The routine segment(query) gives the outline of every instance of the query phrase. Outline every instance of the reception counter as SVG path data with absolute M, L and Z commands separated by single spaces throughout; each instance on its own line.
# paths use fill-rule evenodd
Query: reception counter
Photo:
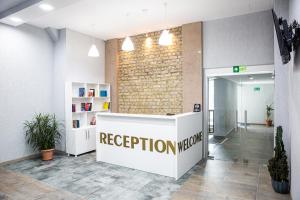
M 127 167 L 171 177 L 178 179 L 202 159 L 202 112 L 197 113 L 187 113 L 170 116 L 164 115 L 148 115 L 132 114 L 110 113 L 101 113 L 97 114 L 96 143 L 96 160 Z

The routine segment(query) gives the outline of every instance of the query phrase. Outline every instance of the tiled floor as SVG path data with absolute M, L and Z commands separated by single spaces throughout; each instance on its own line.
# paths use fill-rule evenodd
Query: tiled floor
M 270 127 L 268 128 L 262 125 L 251 125 L 253 126 L 248 126 L 247 131 L 241 128 L 238 129 L 238 131 L 234 131 L 227 135 L 225 140 L 220 143 L 222 144 L 217 144 L 214 142 L 211 144 L 209 146 L 210 155 L 214 157 L 214 159 L 219 160 L 240 161 L 244 162 L 246 160 L 251 161 L 259 161 L 263 164 L 269 160 L 273 153 L 273 134 L 274 128 Z
M 231 152 L 236 146 L 235 139 L 224 146 L 218 146 L 219 149 L 228 150 L 215 155 L 226 155 L 226 160 L 210 160 L 198 164 L 183 177 L 177 181 L 171 178 L 166 177 L 95 161 L 95 153 L 86 154 L 78 157 L 56 156 L 54 160 L 49 162 L 44 162 L 39 159 L 29 159 L 6 165 L 0 167 L 0 199 L 25 200 L 50 199 L 48 200 L 72 199 L 128 199 L 132 200 L 139 199 L 166 199 L 187 200 L 191 199 L 224 200 L 238 200 L 257 199 L 266 200 L 289 199 L 289 195 L 282 195 L 274 193 L 270 183 L 270 178 L 266 166 L 262 164 L 272 150 L 264 153 L 259 151 L 265 148 L 269 148 L 264 142 L 258 141 L 254 137 L 247 136 L 245 140 L 253 143 L 253 148 L 248 145 L 249 152 L 240 157 L 236 158 L 236 154 Z M 265 137 L 267 140 L 271 138 Z
M 6 170 L 11 170 L 11 171 L 23 174 L 32 178 L 43 182 L 55 188 L 69 192 L 80 196 L 85 199 L 151 199 L 155 198 L 166 199 L 170 199 L 171 193 L 177 190 L 192 172 L 191 170 L 185 177 L 177 181 L 171 178 L 122 167 L 105 163 L 95 161 L 95 152 L 92 153 L 83 155 L 76 158 L 64 156 L 56 156 L 55 161 L 44 162 L 39 159 L 31 159 L 22 161 L 15 164 L 11 164 L 4 166 Z M 7 193 L 1 189 L 0 189 L 0 192 Z
M 189 173 L 179 180 L 175 181 L 171 178 L 160 176 L 139 171 L 107 164 L 94 162 L 94 153 L 75 158 L 73 157 L 57 157 L 55 161 L 47 163 L 36 160 L 29 160 L 20 162 L 16 165 L 10 165 L 0 168 L 0 199 L 24 200 L 33 199 L 48 199 L 52 200 L 67 199 L 128 199 L 132 200 L 137 199 L 172 199 L 181 200 L 196 199 L 223 200 L 232 199 L 236 200 L 259 199 L 266 200 L 289 199 L 289 195 L 280 195 L 275 193 L 271 187 L 270 180 L 266 167 L 256 162 L 250 162 L 246 163 L 215 160 L 209 160 L 204 163 L 196 165 Z

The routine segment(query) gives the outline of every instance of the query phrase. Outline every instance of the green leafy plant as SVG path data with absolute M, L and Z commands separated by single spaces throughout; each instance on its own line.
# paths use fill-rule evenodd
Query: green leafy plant
M 55 148 L 55 143 L 59 142 L 61 138 L 61 125 L 56 119 L 55 115 L 47 114 L 42 114 L 40 113 L 35 115 L 33 119 L 30 121 L 25 121 L 24 126 L 28 145 L 29 143 L 33 148 L 35 150 L 44 150 L 51 149 Z
M 268 168 L 270 175 L 271 176 L 273 180 L 281 182 L 286 181 L 288 181 L 289 170 L 286 153 L 282 139 L 282 135 L 283 131 L 281 126 L 279 126 L 277 127 L 276 136 L 276 145 L 274 149 L 275 153 L 274 157 L 269 160 L 268 164 Z
M 270 120 L 271 114 L 274 109 L 272 108 L 272 104 L 268 105 L 266 107 L 267 120 Z

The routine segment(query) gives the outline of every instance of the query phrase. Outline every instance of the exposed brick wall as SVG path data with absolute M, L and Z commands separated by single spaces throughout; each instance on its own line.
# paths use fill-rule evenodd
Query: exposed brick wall
M 119 112 L 124 113 L 162 114 L 171 113 L 182 113 L 183 109 L 183 86 L 182 57 L 182 27 L 171 28 L 170 32 L 173 34 L 173 44 L 170 46 L 162 46 L 158 45 L 158 40 L 160 36 L 161 32 L 152 32 L 147 34 L 152 40 L 152 48 L 147 48 L 145 44 L 146 39 L 146 34 L 142 34 L 131 37 L 135 47 L 135 51 L 127 52 L 121 50 L 122 43 L 124 39 L 119 39 L 119 51 L 118 100 Z

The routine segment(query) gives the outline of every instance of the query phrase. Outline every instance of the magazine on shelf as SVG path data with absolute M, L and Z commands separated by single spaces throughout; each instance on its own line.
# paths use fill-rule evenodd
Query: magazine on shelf
M 73 128 L 80 128 L 80 121 L 78 120 L 73 120 Z
M 85 88 L 79 88 L 79 97 L 84 97 L 85 95 Z

